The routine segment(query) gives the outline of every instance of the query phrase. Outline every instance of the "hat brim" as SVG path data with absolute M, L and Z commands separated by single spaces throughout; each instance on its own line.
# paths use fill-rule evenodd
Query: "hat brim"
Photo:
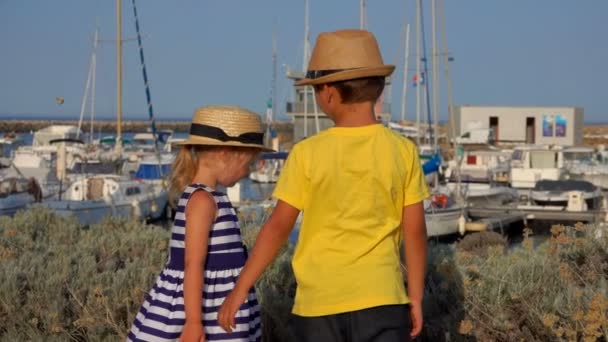
M 243 147 L 255 148 L 259 148 L 261 150 L 265 152 L 276 152 L 276 151 L 267 147 L 263 145 L 253 144 L 246 144 L 236 141 L 222 141 L 204 137 L 194 137 L 190 136 L 189 138 L 183 141 L 177 142 L 176 145 L 195 145 L 218 146 Z
M 324 84 L 341 81 L 345 81 L 355 79 L 371 77 L 385 77 L 391 75 L 395 69 L 395 65 L 381 65 L 383 66 L 359 68 L 341 71 L 313 79 L 305 78 L 294 83 L 298 86 L 303 85 L 313 85 Z

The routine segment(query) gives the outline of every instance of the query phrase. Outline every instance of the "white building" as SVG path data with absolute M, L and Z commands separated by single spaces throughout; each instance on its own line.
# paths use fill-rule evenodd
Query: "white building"
M 512 107 L 490 106 L 457 106 L 454 111 L 454 116 L 455 129 L 457 136 L 477 130 L 491 130 L 494 140 L 499 144 L 527 144 L 571 146 L 583 144 L 584 112 L 582 108 L 576 107 Z

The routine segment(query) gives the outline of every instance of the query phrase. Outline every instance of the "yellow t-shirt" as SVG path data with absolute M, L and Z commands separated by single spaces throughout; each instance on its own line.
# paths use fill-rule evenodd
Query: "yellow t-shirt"
M 303 214 L 298 240 L 292 263 L 297 283 L 297 289 L 293 313 L 302 316 L 319 316 L 352 311 L 382 305 L 408 303 L 400 268 L 399 247 L 402 237 L 400 226 L 403 207 L 423 200 L 429 195 L 416 146 L 410 141 L 379 124 L 359 127 L 334 127 L 297 143 L 289 154 L 273 194 L 277 198 L 301 210 Z

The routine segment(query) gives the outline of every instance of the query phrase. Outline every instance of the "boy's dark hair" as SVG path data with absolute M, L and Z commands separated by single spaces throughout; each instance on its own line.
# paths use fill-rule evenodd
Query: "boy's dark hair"
M 340 94 L 343 103 L 348 104 L 371 101 L 376 102 L 384 90 L 385 84 L 385 77 L 369 77 L 367 78 L 363 78 L 329 83 L 328 85 L 336 88 Z

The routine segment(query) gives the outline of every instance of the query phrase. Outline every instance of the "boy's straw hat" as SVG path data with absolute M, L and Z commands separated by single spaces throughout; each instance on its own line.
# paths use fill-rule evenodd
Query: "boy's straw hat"
M 333 32 L 327 32 L 319 34 L 309 62 L 307 74 L 305 78 L 297 82 L 296 85 L 313 85 L 369 77 L 385 77 L 391 74 L 395 69 L 395 65 L 385 65 L 382 58 L 376 39 L 372 33 L 362 30 L 340 30 Z
M 189 138 L 179 143 L 179 145 L 199 145 L 222 146 L 249 147 L 259 148 L 265 151 L 274 151 L 264 146 L 264 135 L 260 116 L 248 110 L 234 106 L 209 106 L 198 108 L 193 115 Z

